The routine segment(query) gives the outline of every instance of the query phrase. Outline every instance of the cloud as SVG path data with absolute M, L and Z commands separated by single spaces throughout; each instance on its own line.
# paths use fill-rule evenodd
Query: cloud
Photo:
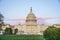
M 49 20 L 54 19 L 58 19 L 60 18 L 52 17 L 38 17 L 35 19 L 40 20 Z M 15 18 L 11 19 L 6 19 L 4 20 L 11 21 L 23 21 L 27 19 L 23 18 L 19 18 L 13 19 Z

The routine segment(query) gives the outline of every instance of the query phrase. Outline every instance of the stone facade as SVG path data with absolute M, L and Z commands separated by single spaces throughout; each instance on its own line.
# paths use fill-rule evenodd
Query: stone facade
M 37 24 L 37 20 L 36 17 L 32 11 L 32 8 L 31 8 L 29 13 L 27 17 L 26 16 L 25 24 L 21 25 L 20 24 L 18 25 L 11 26 L 8 24 L 3 25 L 2 28 L 4 31 L 6 28 L 10 28 L 9 27 L 13 29 L 13 33 L 14 33 L 14 30 L 17 29 L 18 29 L 17 35 L 23 34 L 30 35 L 43 35 L 43 31 L 45 31 L 48 27 L 48 25 Z
M 12 26 L 11 26 L 8 24 L 3 25 L 2 27 L 3 31 L 0 31 L 1 33 L 0 34 L 3 34 L 4 30 L 7 28 L 11 27 L 13 29 L 13 33 L 14 33 L 14 29 L 18 29 L 17 35 L 23 34 L 28 35 L 43 35 L 43 33 L 49 26 L 48 25 L 38 24 L 37 25 L 37 21 L 36 17 L 32 11 L 32 8 L 31 8 L 29 13 L 27 17 L 26 18 L 25 24 L 21 25 L 20 24 Z M 56 27 L 56 28 L 60 28 L 60 23 L 59 25 L 57 24 L 52 25 Z
M 46 25 L 41 25 L 37 24 L 37 20 L 36 17 L 32 11 L 32 8 L 31 8 L 29 13 L 27 17 L 26 16 L 26 21 L 24 25 L 15 25 L 14 28 L 15 30 L 17 28 L 18 29 L 18 33 L 23 34 L 35 35 L 42 34 L 45 29 L 49 27 Z

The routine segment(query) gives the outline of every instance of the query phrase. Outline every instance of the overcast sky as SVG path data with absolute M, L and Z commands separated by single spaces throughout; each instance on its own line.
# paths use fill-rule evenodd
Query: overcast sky
M 21 18 L 19 19 L 24 18 L 22 19 L 26 18 L 26 17 L 28 14 L 30 10 L 30 8 L 31 6 L 33 10 L 33 14 L 34 13 L 36 17 L 41 17 L 45 18 L 49 17 L 56 18 L 54 19 L 44 20 L 44 22 L 53 24 L 60 23 L 60 1 L 58 0 L 0 0 L 0 12 L 4 15 L 5 19 L 4 17 L 5 20 L 3 20 L 7 23 L 13 24 L 16 23 L 21 23 L 18 21 L 6 21 L 6 19 L 16 19 Z M 39 19 L 38 21 L 40 21 Z

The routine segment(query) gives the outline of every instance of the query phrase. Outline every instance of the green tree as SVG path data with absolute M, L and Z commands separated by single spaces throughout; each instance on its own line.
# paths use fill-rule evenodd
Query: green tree
M 58 34 L 57 39 L 58 40 L 60 40 L 60 28 L 57 28 L 58 32 L 57 36 Z
M 57 40 L 57 35 L 58 37 L 57 33 L 58 35 L 58 29 L 54 27 L 51 27 L 47 28 L 44 32 L 44 38 L 50 40 Z
M 14 33 L 15 35 L 18 31 L 17 27 L 14 31 Z
M 2 30 L 3 20 L 4 20 L 4 16 L 0 13 L 0 30 Z
M 6 28 L 4 34 L 9 35 L 13 34 L 12 31 L 12 29 L 10 28 Z

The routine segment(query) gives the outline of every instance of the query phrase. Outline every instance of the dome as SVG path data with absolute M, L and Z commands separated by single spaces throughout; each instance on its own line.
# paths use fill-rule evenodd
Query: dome
M 37 22 L 36 17 L 32 11 L 32 8 L 31 8 L 29 13 L 27 17 L 26 18 L 26 23 L 29 25 L 35 25 Z

